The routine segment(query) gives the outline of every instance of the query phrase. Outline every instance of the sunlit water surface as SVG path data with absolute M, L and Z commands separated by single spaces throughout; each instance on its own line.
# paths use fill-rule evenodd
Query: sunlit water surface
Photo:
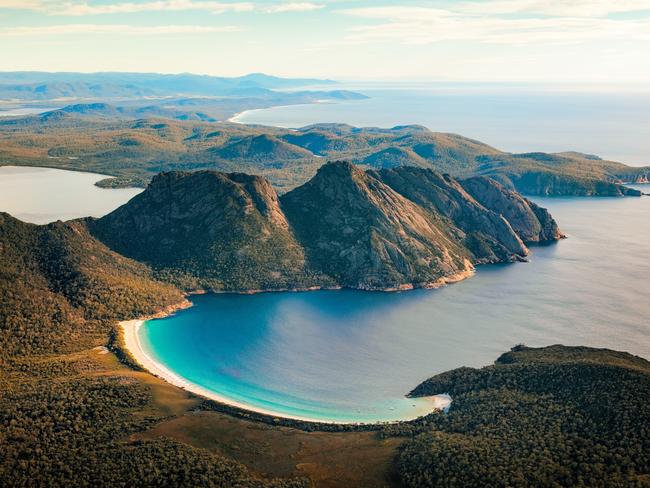
M 367 94 L 370 99 L 344 102 L 285 106 L 244 112 L 236 120 L 243 123 L 270 125 L 295 128 L 315 123 L 329 122 L 346 123 L 357 126 L 391 127 L 408 124 L 421 124 L 434 131 L 451 132 L 479 140 L 505 151 L 518 152 L 538 151 L 555 152 L 575 150 L 634 165 L 650 165 L 650 92 L 615 91 L 610 87 L 597 88 L 495 84 L 490 85 L 472 84 L 413 83 L 405 84 L 369 84 L 351 84 L 341 86 Z
M 118 189 L 102 189 L 93 184 L 109 176 L 99 174 L 35 167 L 1 166 L 0 171 L 0 211 L 7 212 L 23 221 L 40 224 L 44 224 L 58 220 L 68 220 L 79 217 L 92 216 L 98 217 L 107 214 L 143 190 L 134 188 Z

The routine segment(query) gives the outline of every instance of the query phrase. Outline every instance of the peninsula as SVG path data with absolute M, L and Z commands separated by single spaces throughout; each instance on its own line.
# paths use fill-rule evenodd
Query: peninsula
M 191 106 L 183 103 L 178 117 L 157 110 L 117 110 L 112 106 L 99 104 L 77 104 L 44 114 L 0 119 L 1 164 L 43 166 L 94 172 L 115 176 L 97 184 L 107 187 L 136 186 L 144 187 L 160 171 L 193 171 L 207 169 L 228 172 L 242 172 L 266 177 L 282 194 L 308 181 L 326 161 L 346 160 L 368 169 L 382 170 L 407 166 L 434 170 L 458 178 L 487 176 L 495 179 L 507 188 L 531 195 L 598 196 L 640 196 L 640 191 L 626 187 L 625 183 L 644 182 L 650 175 L 650 167 L 635 167 L 580 153 L 507 153 L 475 140 L 453 134 L 433 132 L 424 127 L 411 125 L 389 128 L 359 128 L 341 124 L 317 124 L 293 130 L 278 128 L 203 121 L 186 112 Z

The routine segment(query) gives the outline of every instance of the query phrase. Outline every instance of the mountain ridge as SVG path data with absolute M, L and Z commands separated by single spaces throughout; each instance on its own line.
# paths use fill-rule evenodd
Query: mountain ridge
M 0 98 L 11 99 L 39 100 L 66 97 L 84 98 L 93 97 L 145 97 L 182 94 L 201 95 L 257 95 L 269 93 L 273 89 L 293 88 L 310 85 L 331 85 L 337 83 L 332 80 L 301 78 L 284 78 L 258 73 L 252 73 L 237 77 L 222 77 L 187 73 L 173 74 L 121 72 L 98 72 L 94 73 L 21 71 L 23 72 L 0 72 Z
M 211 171 L 162 173 L 154 178 L 147 189 L 126 204 L 100 219 L 85 219 L 91 233 L 115 251 L 152 267 L 160 278 L 188 289 L 201 288 L 216 291 L 238 291 L 345 287 L 349 288 L 386 290 L 436 286 L 470 276 L 476 264 L 523 260 L 529 249 L 503 216 L 479 203 L 459 186 L 458 182 L 427 169 L 409 168 L 392 169 L 393 173 L 416 173 L 421 180 L 438 178 L 442 187 L 460 189 L 455 213 L 444 213 L 441 209 L 426 207 L 402 194 L 374 172 L 366 171 L 348 162 L 337 161 L 324 164 L 310 181 L 280 197 L 269 181 L 259 176 Z M 555 233 L 541 234 L 529 241 L 556 240 L 562 237 L 551 215 L 539 213 L 544 222 L 536 220 L 536 229 L 551 228 Z M 509 210 L 512 215 L 521 214 L 522 223 L 539 218 L 525 200 L 521 199 L 517 208 Z M 488 224 L 475 230 L 471 227 L 479 220 L 502 223 L 499 231 L 491 231 Z M 494 182 L 493 192 L 503 191 L 505 200 L 513 193 Z M 498 210 L 500 200 L 491 205 Z

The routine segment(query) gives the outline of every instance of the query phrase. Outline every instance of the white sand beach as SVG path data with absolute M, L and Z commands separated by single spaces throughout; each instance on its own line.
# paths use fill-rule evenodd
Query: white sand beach
M 139 338 L 139 330 L 145 320 L 128 320 L 119 322 L 123 332 L 124 345 L 133 358 L 145 369 L 152 374 L 170 383 L 187 391 L 229 406 L 273 417 L 285 418 L 295 420 L 321 423 L 342 424 L 360 424 L 357 422 L 350 422 L 331 420 L 323 420 L 280 413 L 253 406 L 232 400 L 193 383 L 178 375 L 153 359 L 144 349 Z M 420 401 L 425 400 L 429 405 L 424 412 L 418 408 L 413 417 L 400 419 L 393 422 L 381 422 L 390 423 L 401 421 L 411 420 L 437 409 L 442 410 L 447 408 L 451 403 L 451 398 L 447 395 L 437 395 L 420 399 Z

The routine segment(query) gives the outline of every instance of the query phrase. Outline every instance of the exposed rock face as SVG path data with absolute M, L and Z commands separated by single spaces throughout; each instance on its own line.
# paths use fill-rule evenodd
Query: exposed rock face
M 562 237 L 557 224 L 547 211 L 519 194 L 504 187 L 493 179 L 482 177 L 476 177 L 461 181 L 462 187 L 483 206 L 503 216 L 509 222 L 513 229 L 524 242 L 531 243 L 557 240 Z
M 98 220 L 88 220 L 88 226 L 95 235 L 117 252 L 152 266 L 160 276 L 189 288 L 202 287 L 215 290 L 252 290 L 340 286 L 364 289 L 397 289 L 432 286 L 466 277 L 472 272 L 474 264 L 522 259 L 528 252 L 523 240 L 537 241 L 558 239 L 557 226 L 547 212 L 489 179 L 479 179 L 467 185 L 472 195 L 457 180 L 430 170 L 408 167 L 366 172 L 351 163 L 337 162 L 322 166 L 314 178 L 280 198 L 266 179 L 239 173 L 229 174 L 212 171 L 162 173 L 154 178 L 146 190 L 112 213 Z
M 200 279 L 201 286 L 219 289 L 239 289 L 281 288 L 293 283 L 304 275 L 304 255 L 301 247 L 292 236 L 275 191 L 265 178 L 238 173 L 228 174 L 210 171 L 191 173 L 173 172 L 161 174 L 154 178 L 146 191 L 133 198 L 130 202 L 92 224 L 93 231 L 118 252 L 159 268 L 182 272 Z
M 305 246 L 310 263 L 321 273 L 330 275 L 343 286 L 367 289 L 399 288 L 405 285 L 425 286 L 446 277 L 462 277 L 471 271 L 470 255 L 448 231 L 446 227 L 430 218 L 424 210 L 383 183 L 372 174 L 368 173 L 349 163 L 338 162 L 324 165 L 312 180 L 282 197 L 282 205 L 298 238 Z
M 643 172 L 636 175 L 632 178 L 632 183 L 637 184 L 646 184 L 650 183 L 650 172 Z
M 385 170 L 378 173 L 379 178 L 401 194 L 433 213 L 449 219 L 449 225 L 458 228 L 457 234 L 464 244 L 473 253 L 476 263 L 510 261 L 522 258 L 528 254 L 528 250 L 509 222 L 502 216 L 483 206 L 467 193 L 463 187 L 454 179 L 431 170 L 424 170 L 413 168 L 401 168 L 397 170 Z

